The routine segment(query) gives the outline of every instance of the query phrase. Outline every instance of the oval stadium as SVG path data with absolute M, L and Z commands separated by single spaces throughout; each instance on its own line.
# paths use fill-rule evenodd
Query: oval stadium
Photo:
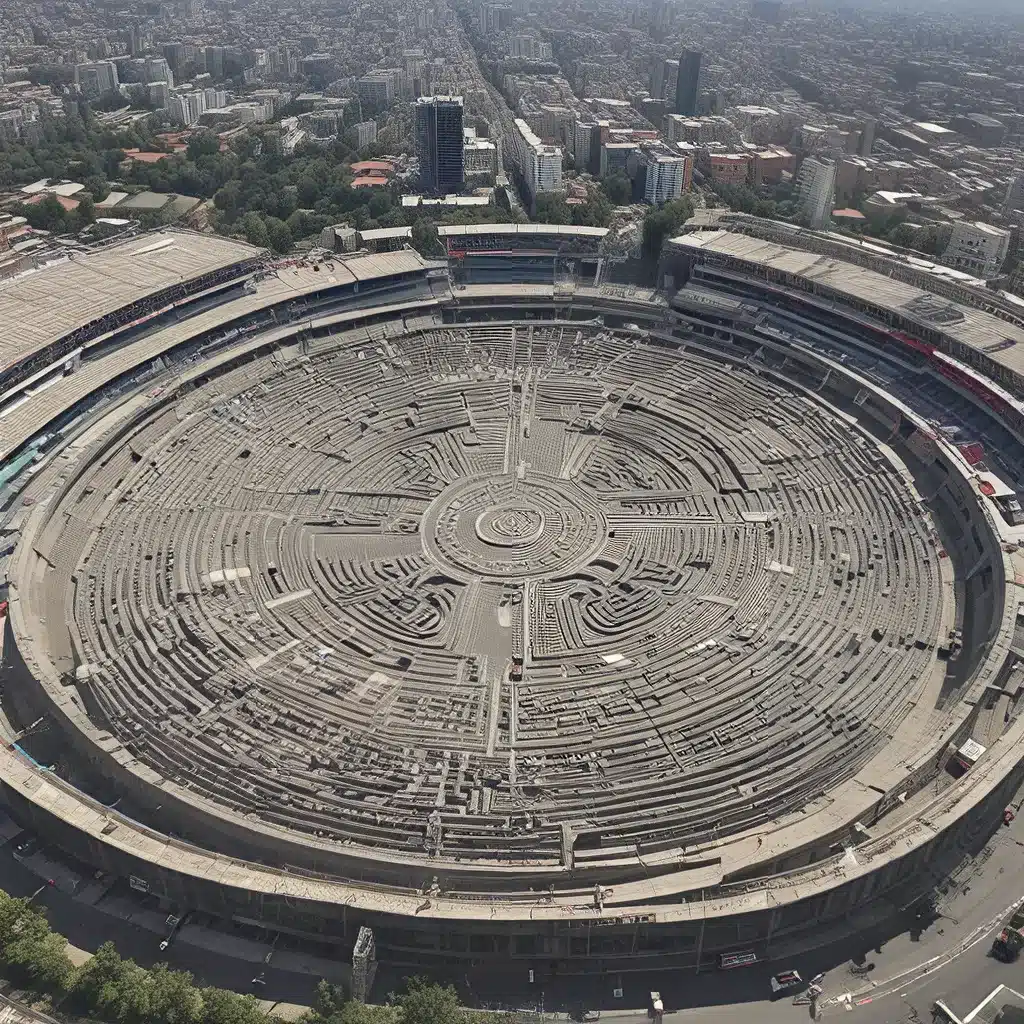
M 578 973 L 710 966 L 737 949 L 767 958 L 918 899 L 993 830 L 1024 774 L 1021 701 L 1024 413 L 1024 316 L 995 293 L 841 239 L 720 212 L 665 244 L 655 286 L 629 284 L 601 229 L 519 224 L 440 228 L 448 258 L 427 261 L 412 249 L 281 261 L 238 241 L 175 230 L 145 234 L 0 282 L 0 437 L 7 606 L 0 785 L 17 821 L 92 871 L 103 871 L 175 912 L 190 909 L 331 944 L 347 958 L 365 925 L 381 961 L 439 969 L 491 963 Z

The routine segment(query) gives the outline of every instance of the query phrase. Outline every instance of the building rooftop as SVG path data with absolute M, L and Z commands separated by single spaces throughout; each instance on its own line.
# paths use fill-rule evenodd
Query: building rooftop
M 86 324 L 172 286 L 258 256 L 260 251 L 246 244 L 221 237 L 166 230 L 97 250 L 0 282 L 0 369 L 6 369 Z
M 608 228 L 598 227 L 532 223 L 508 223 L 504 224 L 479 224 L 439 226 L 437 230 L 440 238 L 476 235 L 512 234 L 519 235 L 563 235 L 567 237 L 581 237 L 604 238 L 608 233 Z
M 58 194 L 45 192 L 34 194 L 24 202 L 25 206 L 39 205 L 47 198 L 51 197 L 56 200 L 61 207 L 66 211 L 76 210 L 79 205 L 79 201 Z
M 913 127 L 918 131 L 926 134 L 935 136 L 956 134 L 953 130 L 941 125 L 930 122 L 914 122 Z
M 393 162 L 384 160 L 369 160 L 351 163 L 350 168 L 358 175 L 379 172 L 387 174 L 393 174 L 395 170 L 395 165 Z
M 981 353 L 1017 375 L 1024 375 L 1024 329 L 982 310 L 949 300 L 945 297 L 868 269 L 827 256 L 789 247 L 755 237 L 721 230 L 691 232 L 672 240 L 672 244 L 681 248 L 713 253 L 797 276 L 841 293 L 851 298 L 901 315 Z
M 434 95 L 432 96 L 421 96 L 417 98 L 416 103 L 425 105 L 437 102 L 442 102 L 463 104 L 463 97 L 455 95 Z
M 358 232 L 363 241 L 375 241 L 402 238 L 412 238 L 412 228 L 408 227 L 398 226 L 366 230 Z
M 172 198 L 168 193 L 158 193 L 146 190 L 121 201 L 118 205 L 119 210 L 153 211 L 162 209 Z

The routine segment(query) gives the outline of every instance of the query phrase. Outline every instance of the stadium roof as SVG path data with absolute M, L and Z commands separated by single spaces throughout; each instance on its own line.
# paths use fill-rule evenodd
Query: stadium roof
M 408 238 L 412 238 L 412 227 L 406 226 L 398 226 L 364 230 L 360 232 L 360 236 L 364 242 L 393 239 Z
M 164 230 L 64 260 L 0 283 L 0 369 L 6 369 L 84 325 L 170 287 L 260 255 L 260 249 L 219 236 Z
M 991 314 L 918 287 L 831 257 L 789 247 L 747 235 L 717 230 L 688 233 L 671 240 L 675 247 L 712 253 L 800 277 L 865 303 L 905 317 L 979 352 L 1015 374 L 1024 376 L 1024 329 Z
M 414 250 L 406 249 L 398 252 L 322 260 L 316 266 L 305 264 L 271 267 L 254 277 L 255 289 L 155 329 L 144 337 L 124 346 L 114 348 L 90 362 L 89 373 L 74 373 L 58 379 L 29 402 L 15 403 L 0 411 L 0 462 L 9 457 L 56 417 L 66 412 L 98 387 L 134 366 L 155 358 L 175 347 L 219 328 L 226 330 L 240 319 L 283 302 L 299 300 L 320 291 L 414 271 L 443 268 L 443 262 L 425 260 Z M 338 320 L 354 315 L 365 315 L 366 309 L 328 315 Z M 285 323 L 281 328 L 283 338 L 290 330 Z
M 479 224 L 439 226 L 437 230 L 440 238 L 476 235 L 513 234 L 518 235 L 560 235 L 568 237 L 583 237 L 602 238 L 606 236 L 609 229 L 601 227 L 562 225 L 558 224 L 518 223 L 490 224 L 483 223 Z

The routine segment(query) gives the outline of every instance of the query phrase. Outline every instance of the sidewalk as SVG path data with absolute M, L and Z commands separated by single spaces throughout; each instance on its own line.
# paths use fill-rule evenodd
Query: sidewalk
M 749 1020 L 751 1012 L 767 1024 L 792 1019 L 797 1009 L 789 999 L 768 1002 L 768 976 L 782 969 L 797 969 L 806 977 L 826 971 L 824 1004 L 846 994 L 881 997 L 887 987 L 949 958 L 966 937 L 977 943 L 1024 889 L 1024 814 L 1006 828 L 1000 827 L 984 848 L 945 883 L 937 905 L 939 916 L 914 930 L 914 916 L 901 910 L 897 897 L 809 935 L 773 943 L 771 961 L 739 972 L 651 970 L 623 976 L 624 999 L 612 999 L 613 969 L 600 976 L 563 976 L 550 979 L 545 990 L 532 987 L 507 963 L 457 970 L 458 977 L 437 979 L 455 981 L 469 1006 L 498 997 L 513 1007 L 546 1002 L 549 1012 L 584 1001 L 589 1008 L 601 1009 L 607 1024 L 619 1020 L 636 1024 L 646 1016 L 647 995 L 652 988 L 663 992 L 667 1019 Z M 24 868 L 44 880 L 58 874 L 56 889 L 87 918 L 95 913 L 142 928 L 153 940 L 123 951 L 149 961 L 162 958 L 156 948 L 169 931 L 165 912 L 143 907 L 124 892 L 118 894 L 106 880 L 84 879 L 69 868 L 54 872 L 54 861 L 41 853 L 18 859 Z M 214 957 L 230 958 L 237 966 L 222 973 L 218 981 L 243 991 L 271 948 L 269 942 L 187 921 L 172 942 L 189 969 L 209 977 L 207 966 Z M 275 970 L 314 979 L 342 980 L 348 967 L 340 960 L 278 948 L 271 963 Z M 385 964 L 381 966 L 374 995 L 379 996 L 415 970 Z M 294 1017 L 302 1013 L 302 1001 L 312 997 L 313 980 L 307 989 L 279 992 L 294 1001 L 274 1011 Z M 865 958 L 876 966 L 867 977 L 848 974 L 850 960 Z M 86 942 L 103 942 L 104 927 L 95 919 Z M 81 963 L 92 954 L 71 945 L 67 954 Z M 75 941 L 83 942 L 81 928 Z

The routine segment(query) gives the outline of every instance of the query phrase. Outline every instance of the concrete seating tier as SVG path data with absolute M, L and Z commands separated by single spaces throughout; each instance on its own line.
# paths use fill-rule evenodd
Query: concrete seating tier
M 95 458 L 54 506 L 35 546 L 53 571 L 51 623 L 68 623 L 66 658 L 91 716 L 153 770 L 239 813 L 329 841 L 496 863 L 558 864 L 572 853 L 562 826 L 569 826 L 584 860 L 607 848 L 628 856 L 706 843 L 763 825 L 813 802 L 876 755 L 933 674 L 944 599 L 933 525 L 891 461 L 813 395 L 693 351 L 673 351 L 591 323 L 442 324 L 421 317 L 346 331 L 305 349 L 286 348 L 232 369 L 148 412 Z M 806 389 L 821 384 L 784 365 Z

